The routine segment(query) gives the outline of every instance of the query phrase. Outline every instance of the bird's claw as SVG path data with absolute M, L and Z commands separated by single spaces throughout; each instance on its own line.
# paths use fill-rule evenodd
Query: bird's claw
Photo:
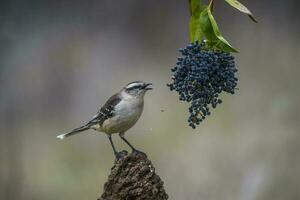
M 116 152 L 115 154 L 116 160 L 119 160 L 125 157 L 128 153 L 128 152 L 124 150 L 120 152 Z
M 132 154 L 138 155 L 139 154 L 144 156 L 147 157 L 147 155 L 143 152 L 136 149 L 133 149 L 132 152 Z

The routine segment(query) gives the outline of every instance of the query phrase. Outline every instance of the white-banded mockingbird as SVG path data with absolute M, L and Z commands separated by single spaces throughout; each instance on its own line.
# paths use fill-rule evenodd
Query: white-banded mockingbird
M 119 133 L 120 138 L 127 143 L 133 151 L 137 151 L 124 137 L 125 132 L 131 128 L 139 119 L 142 113 L 144 105 L 144 96 L 147 91 L 153 89 L 149 86 L 153 85 L 150 83 L 145 83 L 141 81 L 135 81 L 128 84 L 119 92 L 108 99 L 104 105 L 97 113 L 94 117 L 84 125 L 69 132 L 64 134 L 58 135 L 57 138 L 62 139 L 76 134 L 86 130 L 91 129 L 101 132 L 106 133 L 108 137 L 112 147 L 115 155 L 118 156 L 118 153 L 113 143 L 111 135 L 115 133 Z

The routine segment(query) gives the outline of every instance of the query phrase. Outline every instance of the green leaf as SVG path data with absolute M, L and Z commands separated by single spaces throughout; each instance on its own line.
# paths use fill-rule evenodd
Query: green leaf
M 217 48 L 227 52 L 238 52 L 237 50 L 232 47 L 229 43 L 221 34 L 218 27 L 216 22 L 212 14 L 210 9 L 209 8 L 207 13 L 211 23 L 214 33 L 219 40 L 216 45 Z
M 245 6 L 243 4 L 236 0 L 224 0 L 233 7 L 246 14 L 250 17 L 250 19 L 257 23 L 258 22 L 254 17 L 250 10 Z
M 190 11 L 191 15 L 189 23 L 189 33 L 190 41 L 192 42 L 199 41 L 203 40 L 203 35 L 199 22 L 199 17 L 204 7 L 202 5 L 202 0 L 189 0 Z
M 217 37 L 216 36 L 212 27 L 212 25 L 209 18 L 208 13 L 209 8 L 207 6 L 201 13 L 200 17 L 199 18 L 199 22 L 201 29 L 203 32 L 207 40 L 212 41 L 216 40 Z
M 199 16 L 202 9 L 202 0 L 189 0 L 189 2 L 190 12 L 191 16 L 197 16 L 197 15 Z
M 189 24 L 189 33 L 190 41 L 193 42 L 198 41 L 202 41 L 204 36 L 202 31 L 201 28 L 199 21 L 198 23 L 198 18 L 194 17 L 195 16 L 191 16 Z
M 201 13 L 199 19 L 199 23 L 204 36 L 207 40 L 208 47 L 210 48 L 217 49 L 227 52 L 239 52 L 231 46 L 225 39 L 221 34 L 218 27 L 216 22 L 211 12 L 210 7 L 206 7 Z

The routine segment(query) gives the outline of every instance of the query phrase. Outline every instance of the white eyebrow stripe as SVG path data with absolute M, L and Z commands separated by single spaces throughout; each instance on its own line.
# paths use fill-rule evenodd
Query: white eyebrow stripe
M 140 86 L 144 84 L 140 83 L 141 82 L 133 82 L 135 83 L 131 83 L 125 87 L 128 88 L 126 89 L 132 88 L 136 86 Z

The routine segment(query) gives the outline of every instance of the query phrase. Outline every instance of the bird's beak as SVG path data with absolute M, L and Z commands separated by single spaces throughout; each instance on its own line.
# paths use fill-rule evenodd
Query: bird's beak
M 151 84 L 153 83 L 146 83 L 143 87 L 144 90 L 152 90 L 153 88 L 149 86 L 153 85 Z

